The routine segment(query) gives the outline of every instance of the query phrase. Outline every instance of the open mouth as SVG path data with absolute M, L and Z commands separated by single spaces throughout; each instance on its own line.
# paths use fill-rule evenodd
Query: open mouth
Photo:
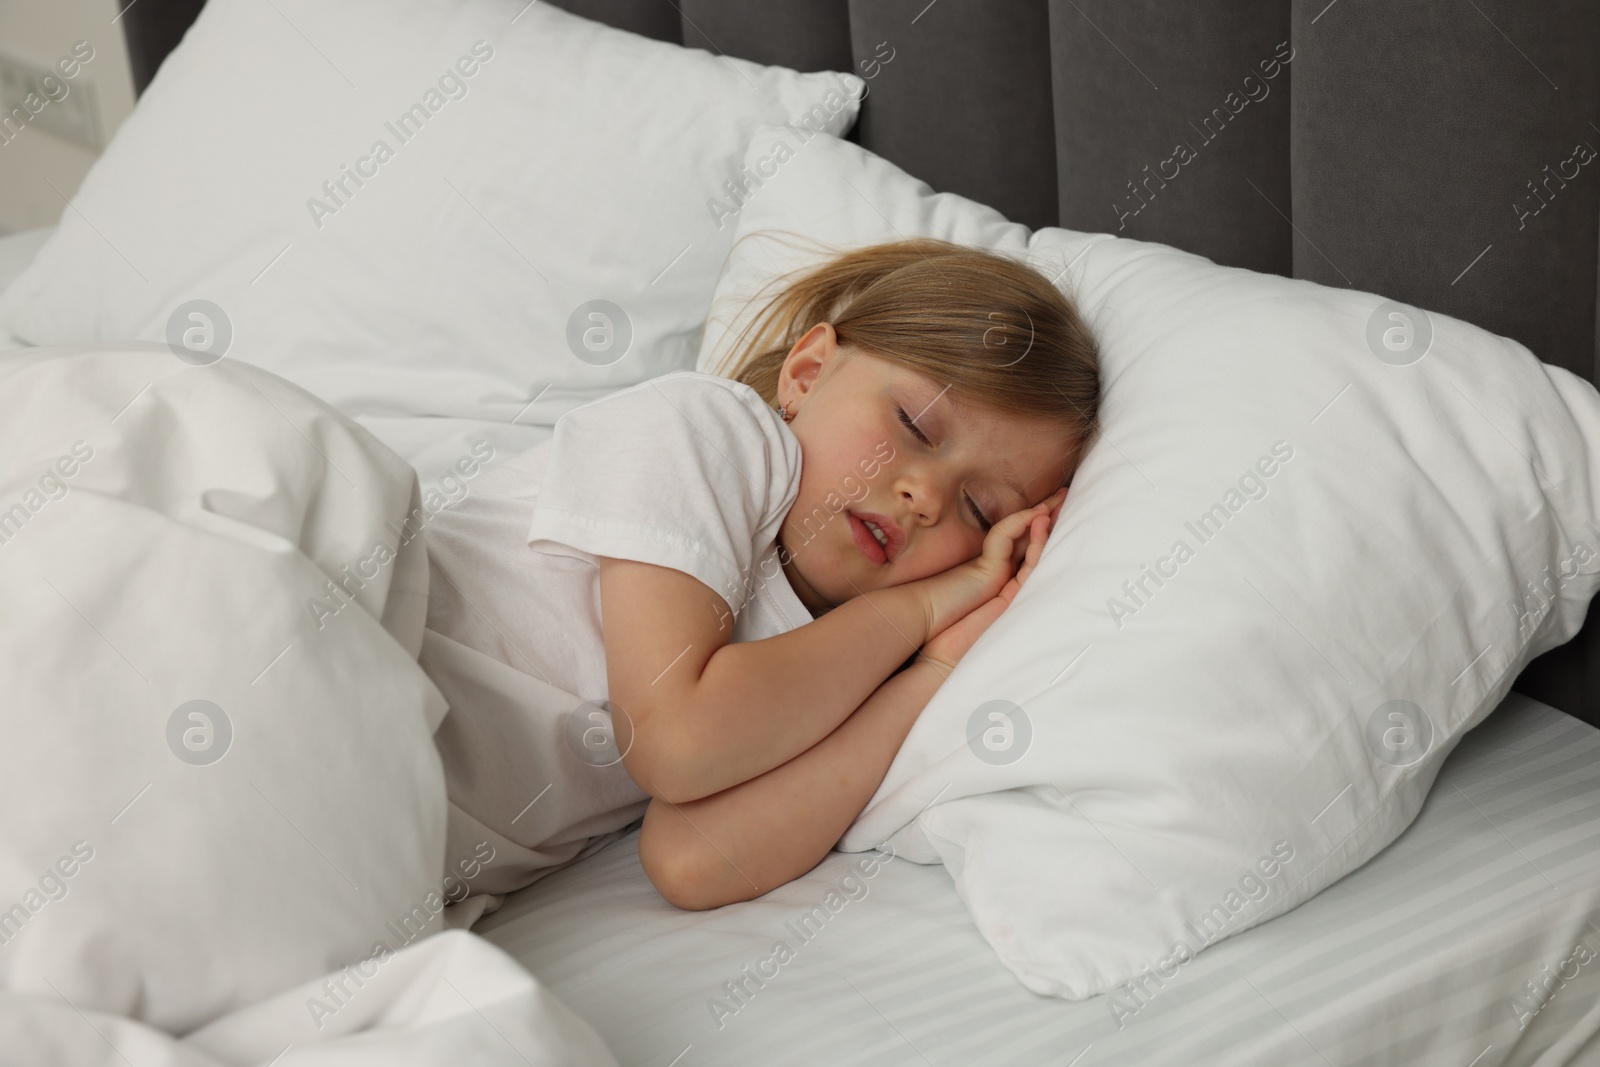
M 889 556 L 888 547 L 890 543 L 889 535 L 875 524 L 860 518 L 853 513 L 847 513 L 850 523 L 853 537 L 863 554 L 876 563 L 887 563 Z

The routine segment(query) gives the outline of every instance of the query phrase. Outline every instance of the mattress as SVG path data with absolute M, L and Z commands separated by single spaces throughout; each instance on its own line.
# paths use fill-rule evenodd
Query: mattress
M 638 863 L 636 829 L 591 857 L 520 891 L 474 929 L 521 961 L 600 1032 L 622 1064 L 680 1067 L 726 1064 L 935 1065 L 1340 1065 L 1437 1064 L 1461 1067 L 1600 1063 L 1600 731 L 1529 698 L 1514 693 L 1450 755 L 1414 825 L 1374 859 L 1296 910 L 1209 948 L 1164 982 L 1075 1002 L 1039 996 L 1021 986 L 980 938 L 945 869 L 874 854 L 832 853 L 809 874 L 758 899 L 709 912 L 681 912 L 657 897 Z M 880 856 L 871 877 L 856 866 L 864 856 Z

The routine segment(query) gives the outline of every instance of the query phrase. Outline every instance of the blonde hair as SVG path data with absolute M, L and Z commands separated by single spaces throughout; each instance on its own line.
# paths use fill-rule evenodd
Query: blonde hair
M 770 404 L 774 404 L 781 367 L 794 345 L 816 322 L 831 322 L 839 343 L 878 356 L 947 386 L 965 401 L 1007 414 L 1054 420 L 1072 433 L 1071 473 L 1098 431 L 1100 388 L 1097 344 L 1071 300 L 1031 265 L 1003 254 L 931 238 L 914 238 L 841 251 L 810 243 L 836 255 L 819 266 L 800 268 L 774 279 L 752 299 L 752 304 L 773 286 L 782 286 L 746 324 L 718 372 L 752 387 Z M 746 237 L 776 233 L 761 230 Z

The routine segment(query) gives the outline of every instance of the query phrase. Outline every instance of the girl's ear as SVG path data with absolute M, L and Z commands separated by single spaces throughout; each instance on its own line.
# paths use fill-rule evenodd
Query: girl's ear
M 836 333 L 832 324 L 825 321 L 814 325 L 795 343 L 780 370 L 778 388 L 779 398 L 803 396 L 814 387 L 824 369 L 833 362 L 839 351 Z

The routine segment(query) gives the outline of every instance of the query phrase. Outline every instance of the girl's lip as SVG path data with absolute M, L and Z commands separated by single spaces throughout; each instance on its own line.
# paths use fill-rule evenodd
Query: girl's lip
M 887 560 L 891 562 L 897 559 L 905 543 L 905 536 L 901 528 L 893 519 L 880 514 L 868 512 L 854 512 L 855 517 L 878 527 L 884 535 L 887 543 L 884 547 Z
M 851 512 L 847 512 L 853 537 L 858 547 L 867 557 L 875 563 L 882 564 L 888 562 L 888 555 L 860 518 Z

